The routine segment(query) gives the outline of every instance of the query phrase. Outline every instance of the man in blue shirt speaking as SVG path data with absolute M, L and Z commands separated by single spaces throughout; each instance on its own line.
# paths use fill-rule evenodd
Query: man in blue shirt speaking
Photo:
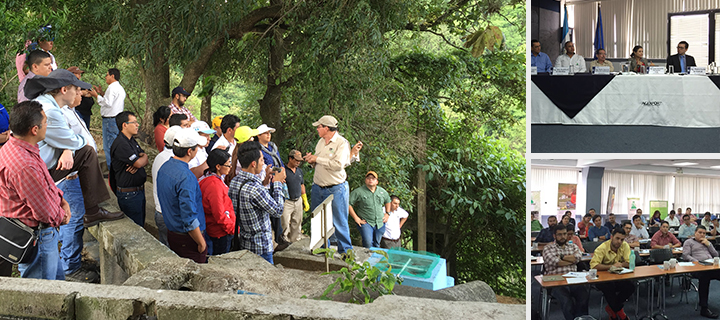
M 533 39 L 531 42 L 531 66 L 537 67 L 537 73 L 549 73 L 551 68 L 553 67 L 552 63 L 547 54 L 541 52 L 541 46 L 538 40 Z
M 172 146 L 174 156 L 162 165 L 157 174 L 157 191 L 163 217 L 168 230 L 168 242 L 170 249 L 181 257 L 191 259 L 198 263 L 207 263 L 207 247 L 203 234 L 205 230 L 205 218 L 200 187 L 196 177 L 189 169 L 188 162 L 194 158 L 198 152 L 197 145 L 203 145 L 207 142 L 206 138 L 202 137 L 192 128 L 183 128 L 176 133 Z

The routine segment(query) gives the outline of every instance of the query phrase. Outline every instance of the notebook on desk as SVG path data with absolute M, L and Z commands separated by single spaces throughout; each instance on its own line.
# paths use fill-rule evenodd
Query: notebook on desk
M 562 275 L 551 275 L 547 276 L 543 276 L 542 278 L 543 282 L 562 281 L 566 280 L 565 279 Z

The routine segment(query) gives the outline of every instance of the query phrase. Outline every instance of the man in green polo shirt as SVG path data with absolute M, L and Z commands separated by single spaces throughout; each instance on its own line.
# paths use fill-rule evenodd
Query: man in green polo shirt
M 364 247 L 380 247 L 380 242 L 385 230 L 385 224 L 389 218 L 390 204 L 391 200 L 387 191 L 381 187 L 377 186 L 378 182 L 378 175 L 374 171 L 370 171 L 366 174 L 365 181 L 365 185 L 352 191 L 350 195 L 349 204 L 349 212 L 351 217 L 355 220 L 362 237 L 362 243 Z

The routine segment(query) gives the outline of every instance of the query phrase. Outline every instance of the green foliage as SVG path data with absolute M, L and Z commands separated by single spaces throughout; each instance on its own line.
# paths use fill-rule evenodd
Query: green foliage
M 524 200 L 525 196 L 525 160 L 516 153 L 490 138 L 481 136 L 477 133 L 465 131 L 459 123 L 450 121 L 447 125 L 445 140 L 429 140 L 434 152 L 428 156 L 427 163 L 423 167 L 428 173 L 428 216 L 436 226 L 444 226 L 451 245 L 445 247 L 444 257 L 457 257 L 457 282 L 477 280 L 485 281 L 499 294 L 519 297 L 525 293 L 525 264 L 524 260 L 525 246 Z
M 402 279 L 391 272 L 392 268 L 388 263 L 388 270 L 383 271 L 366 261 L 360 264 L 355 261 L 355 254 L 351 248 L 344 256 L 344 260 L 350 267 L 344 267 L 338 271 L 332 271 L 322 274 L 331 274 L 342 275 L 325 290 L 320 299 L 325 300 L 331 300 L 330 294 L 334 295 L 345 292 L 350 293 L 351 297 L 349 302 L 360 304 L 367 304 L 373 302 L 373 293 L 384 295 L 392 294 L 395 284 L 402 284 Z M 312 254 L 324 253 L 330 258 L 334 257 L 335 249 L 315 249 Z M 389 261 L 387 253 L 381 250 L 372 251 L 385 257 L 380 262 Z

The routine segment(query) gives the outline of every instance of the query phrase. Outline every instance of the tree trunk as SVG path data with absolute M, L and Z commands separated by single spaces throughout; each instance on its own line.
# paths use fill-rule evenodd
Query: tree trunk
M 211 92 L 202 98 L 201 111 L 201 120 L 204 121 L 212 126 L 211 101 L 213 93 Z
M 417 182 L 416 189 L 418 190 L 417 199 L 417 223 L 418 227 L 417 242 L 417 251 L 427 251 L 427 231 L 426 200 L 426 174 L 421 165 L 417 170 Z M 425 148 L 426 148 L 427 140 L 426 133 L 423 128 L 419 128 L 416 134 L 420 146 L 418 151 L 419 153 L 420 165 L 424 164 L 426 155 Z
M 167 60 L 164 55 L 164 51 L 163 44 L 159 43 L 151 52 L 151 60 L 144 67 L 141 62 L 141 72 L 145 88 L 146 96 L 145 114 L 142 125 L 142 131 L 148 135 L 147 142 L 151 144 L 154 142 L 153 114 L 159 106 L 168 105 L 170 101 L 169 82 L 169 65 Z
M 264 97 L 259 101 L 260 105 L 259 112 L 264 123 L 273 128 L 277 128 L 274 134 L 274 139 L 277 143 L 285 139 L 285 131 L 282 123 L 281 110 L 282 95 L 283 87 L 281 75 L 283 70 L 286 51 L 284 47 L 282 31 L 277 28 L 273 29 L 273 40 L 270 45 L 269 52 L 269 57 L 267 81 L 267 88 Z

